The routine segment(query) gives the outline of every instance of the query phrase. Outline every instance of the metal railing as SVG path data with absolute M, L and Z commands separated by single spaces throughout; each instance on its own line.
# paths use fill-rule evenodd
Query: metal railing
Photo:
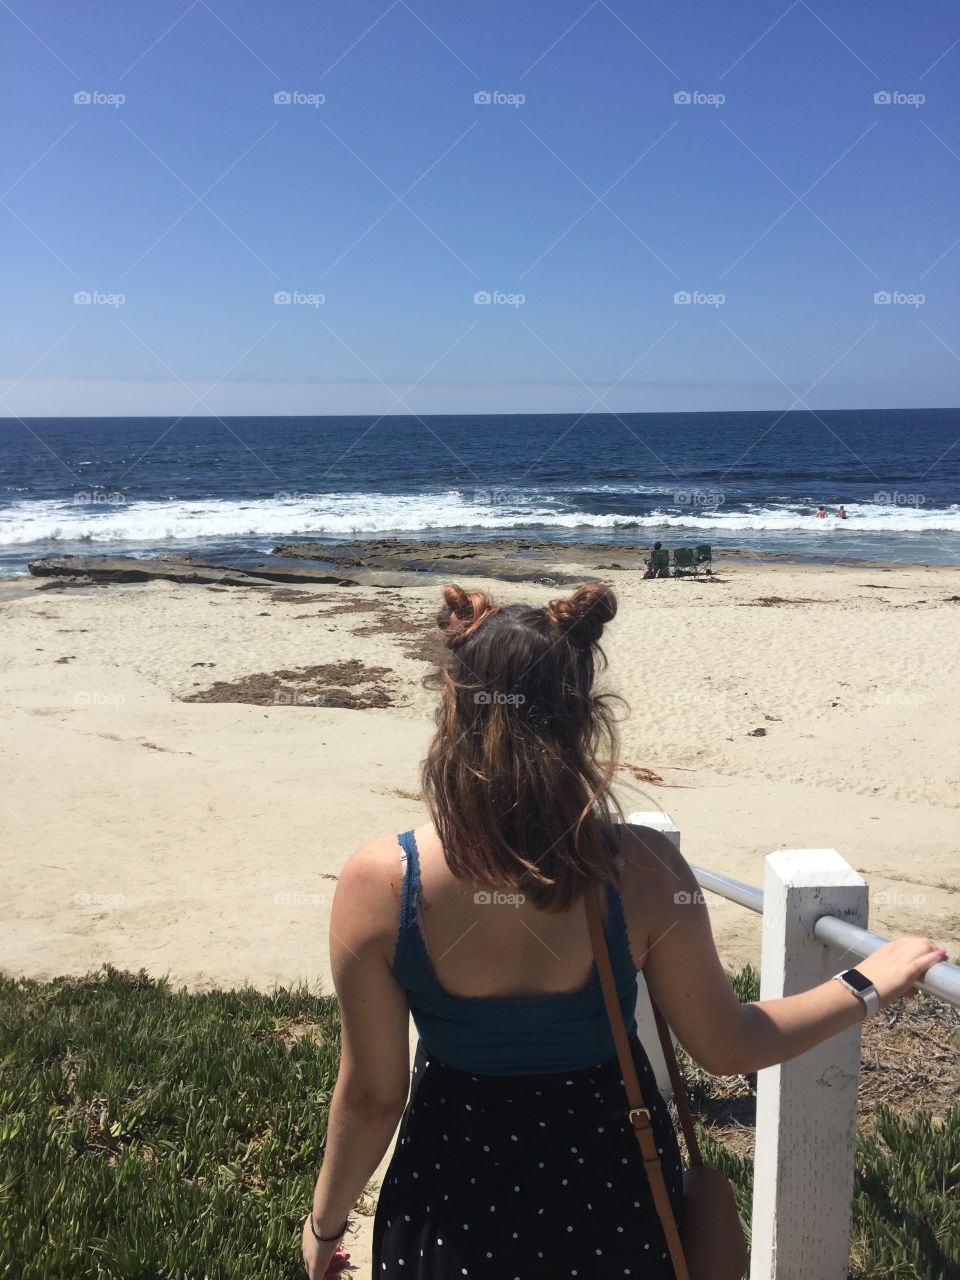
M 814 929 L 815 936 L 827 946 L 864 959 L 890 940 L 826 913 L 817 919 Z M 762 890 L 735 879 L 690 864 L 701 888 L 759 914 L 763 914 L 764 895 Z M 929 976 L 916 984 L 917 988 L 960 1009 L 960 967 L 951 963 L 942 962 L 929 972 Z
M 750 1280 L 847 1280 L 855 1159 L 861 1022 L 792 1059 L 758 1071 Z M 694 865 L 692 869 L 700 888 L 762 915 L 761 1000 L 774 1000 L 819 986 L 850 957 L 862 960 L 888 941 L 867 929 L 869 888 L 865 882 L 834 850 L 780 850 L 767 856 L 764 890 Z M 645 982 L 638 978 L 637 1026 L 663 1090 L 669 1090 Z M 934 965 L 916 986 L 930 995 L 960 1008 L 960 967 L 944 961 Z M 680 831 L 663 812 L 630 813 L 628 822 L 660 830 L 680 849 Z

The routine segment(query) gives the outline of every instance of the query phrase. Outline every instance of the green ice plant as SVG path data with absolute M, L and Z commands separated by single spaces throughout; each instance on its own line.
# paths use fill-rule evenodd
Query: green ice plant
M 299 1277 L 299 1231 L 322 1154 L 328 1106 L 339 1060 L 339 1025 L 335 1001 L 300 990 L 263 994 L 249 989 L 201 994 L 171 991 L 166 983 L 107 970 L 80 982 L 62 979 L 49 984 L 4 981 L 0 989 L 0 1274 L 37 1280 L 41 1277 Z
M 0 979 L 0 1275 L 26 1280 L 120 1280 L 281 1280 L 302 1276 L 298 1235 L 322 1155 L 328 1108 L 340 1058 L 337 1002 L 305 988 L 188 993 L 165 982 L 108 968 L 81 979 L 60 978 L 48 983 Z M 960 1277 L 960 1106 L 939 1119 L 922 1110 L 904 1120 L 881 1108 L 869 1134 L 858 1141 L 851 1275 L 856 1280 L 952 1280 Z M 701 1127 L 705 1155 L 733 1178 L 741 1211 L 748 1219 L 753 1167 Z M 756 971 L 742 970 L 730 977 L 741 999 L 756 998 Z M 709 1090 L 709 1080 L 697 1078 L 697 1091 Z

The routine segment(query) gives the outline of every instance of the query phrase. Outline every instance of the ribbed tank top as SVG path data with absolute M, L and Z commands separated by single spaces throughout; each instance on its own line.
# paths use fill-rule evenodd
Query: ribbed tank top
M 432 966 L 419 918 L 420 873 L 418 851 L 412 830 L 397 837 L 406 860 L 402 885 L 397 943 L 392 967 L 395 978 L 406 991 L 418 1034 L 430 1056 L 455 1069 L 489 1075 L 540 1074 L 595 1066 L 613 1057 L 615 1052 L 595 963 L 587 986 L 576 992 L 523 996 L 454 997 L 443 990 Z M 621 1008 L 629 1034 L 635 1030 L 636 967 L 631 954 L 622 901 L 615 887 L 609 886 L 605 930 Z

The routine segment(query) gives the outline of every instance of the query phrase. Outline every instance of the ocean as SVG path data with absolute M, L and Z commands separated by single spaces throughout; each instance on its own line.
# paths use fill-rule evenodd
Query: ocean
M 331 542 L 368 537 L 484 539 L 511 535 L 562 542 L 602 541 L 645 546 L 660 538 L 667 546 L 700 543 L 810 557 L 946 564 L 960 562 L 960 409 L 800 412 L 376 417 L 0 419 L 0 574 L 24 573 L 29 560 L 48 554 L 122 554 L 140 557 L 166 551 L 240 560 L 293 538 Z M 821 502 L 830 510 L 826 521 L 814 518 Z M 845 522 L 833 516 L 841 502 L 849 515 Z

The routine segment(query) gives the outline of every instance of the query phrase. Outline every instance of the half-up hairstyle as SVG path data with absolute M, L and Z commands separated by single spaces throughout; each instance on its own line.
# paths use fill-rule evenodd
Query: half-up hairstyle
M 572 906 L 590 882 L 616 880 L 614 815 L 623 816 L 608 794 L 619 748 L 610 696 L 593 692 L 595 678 L 606 662 L 600 643 L 604 627 L 615 617 L 617 604 L 611 588 L 592 582 L 542 608 L 521 604 L 499 606 L 484 592 L 445 586 L 437 622 L 450 653 L 448 665 L 433 678 L 443 692 L 436 716 L 436 732 L 422 770 L 424 795 L 452 874 L 481 886 L 521 892 L 543 910 L 562 911 Z

